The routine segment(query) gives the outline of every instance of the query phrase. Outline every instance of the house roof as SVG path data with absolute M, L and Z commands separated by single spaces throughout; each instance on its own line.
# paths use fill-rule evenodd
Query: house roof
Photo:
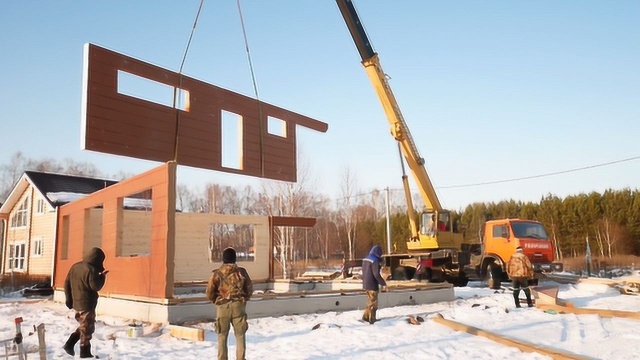
M 25 175 L 30 179 L 32 184 L 46 197 L 53 206 L 59 206 L 69 201 L 57 201 L 48 196 L 49 193 L 66 193 L 89 194 L 97 191 L 117 183 L 117 181 L 103 179 L 83 177 L 59 174 L 30 171 L 25 171 Z
M 25 171 L 10 193 L 4 204 L 0 206 L 0 213 L 8 213 L 19 199 L 28 186 L 30 184 L 38 190 L 47 200 L 51 206 L 56 207 L 67 203 L 73 200 L 68 197 L 52 196 L 55 194 L 65 193 L 80 194 L 89 194 L 115 184 L 119 181 L 69 175 L 32 171 Z

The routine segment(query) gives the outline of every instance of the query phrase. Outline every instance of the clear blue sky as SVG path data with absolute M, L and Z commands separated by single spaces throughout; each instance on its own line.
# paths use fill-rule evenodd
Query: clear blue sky
M 640 1 L 424 1 L 358 0 L 354 2 L 413 134 L 444 206 L 455 209 L 473 202 L 512 199 L 535 202 L 548 193 L 564 196 L 584 192 L 640 187 L 640 159 L 553 176 L 487 185 L 450 188 L 451 186 L 497 181 L 564 171 L 640 156 Z M 16 150 L 36 159 L 47 157 L 92 162 L 104 173 L 141 172 L 158 164 L 80 150 L 82 44 L 90 42 L 175 71 L 179 68 L 199 3 L 195 0 L 167 1 L 23 1 L 3 1 L 0 12 L 0 163 L 6 163 Z M 241 4 L 261 100 L 316 118 L 330 125 L 326 135 L 299 128 L 299 147 L 321 192 L 337 198 L 344 166 L 352 169 L 362 193 L 375 188 L 400 188 L 400 167 L 395 143 L 391 138 L 381 106 L 360 63 L 359 56 L 334 1 L 242 0 Z M 189 76 L 247 95 L 254 96 L 236 0 L 205 1 L 183 72 Z M 209 180 L 227 185 L 257 184 L 252 178 L 181 169 L 179 181 L 196 189 Z

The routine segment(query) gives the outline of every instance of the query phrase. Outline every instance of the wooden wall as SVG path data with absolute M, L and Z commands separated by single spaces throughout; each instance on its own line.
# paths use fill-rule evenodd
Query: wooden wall
M 54 287 L 59 288 L 63 287 L 66 274 L 73 263 L 81 260 L 94 244 L 95 240 L 91 224 L 95 222 L 96 207 L 103 206 L 101 233 L 101 247 L 106 254 L 105 267 L 110 271 L 103 293 L 124 294 L 155 298 L 173 298 L 175 203 L 176 162 L 169 162 L 154 169 L 106 188 L 86 197 L 60 207 L 58 219 L 58 246 L 54 276 Z M 151 231 L 150 253 L 145 256 L 117 256 L 118 242 L 122 240 L 125 215 L 123 207 L 125 197 L 141 192 L 147 190 L 152 190 Z
M 296 181 L 296 125 L 325 133 L 329 126 L 325 123 L 230 91 L 91 44 L 85 44 L 85 58 L 83 124 L 83 145 L 85 149 L 143 159 L 158 161 L 176 160 L 182 165 L 286 181 Z M 188 92 L 187 109 L 178 109 L 119 92 L 119 76 L 123 72 L 158 85 L 181 89 Z M 239 127 L 241 135 L 240 145 L 242 150 L 238 168 L 222 166 L 222 111 L 238 115 L 242 119 Z M 284 122 L 284 136 L 269 133 L 268 122 L 270 117 Z
M 51 276 L 53 260 L 53 255 L 55 240 L 55 236 L 56 212 L 47 212 L 40 214 L 32 212 L 32 218 L 30 222 L 30 243 L 28 247 L 29 251 L 29 260 L 28 271 L 30 275 L 36 275 Z M 39 239 L 43 241 L 42 255 L 34 255 L 35 242 Z
M 238 261 L 238 265 L 246 268 L 253 281 L 265 281 L 269 279 L 270 245 L 270 231 L 269 218 L 265 216 L 254 216 L 193 213 L 176 213 L 176 246 L 175 269 L 174 277 L 176 282 L 208 281 L 212 270 L 221 266 L 221 260 L 210 261 L 209 252 L 209 226 L 216 223 L 237 224 L 252 224 L 254 231 L 254 242 L 255 256 L 253 261 Z

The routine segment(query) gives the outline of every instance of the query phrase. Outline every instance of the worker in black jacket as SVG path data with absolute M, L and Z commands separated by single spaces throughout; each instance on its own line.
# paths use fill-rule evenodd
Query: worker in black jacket
M 70 355 L 75 356 L 74 346 L 80 340 L 80 358 L 93 358 L 90 341 L 95 330 L 96 308 L 99 296 L 98 293 L 104 285 L 108 270 L 104 269 L 105 254 L 100 248 L 94 247 L 85 255 L 84 260 L 73 264 L 67 275 L 64 286 L 67 307 L 76 311 L 75 318 L 79 324 L 78 328 L 69 337 L 63 348 Z

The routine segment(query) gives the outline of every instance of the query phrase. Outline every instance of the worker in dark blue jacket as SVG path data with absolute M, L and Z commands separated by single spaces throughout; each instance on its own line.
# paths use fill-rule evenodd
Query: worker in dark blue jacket
M 381 247 L 375 244 L 370 251 L 367 257 L 363 259 L 362 268 L 362 276 L 363 288 L 366 292 L 367 298 L 367 303 L 363 314 L 362 319 L 372 324 L 376 321 L 376 314 L 378 307 L 378 294 L 381 286 L 383 291 L 386 291 L 386 283 L 380 274 L 382 255 L 383 252 Z

